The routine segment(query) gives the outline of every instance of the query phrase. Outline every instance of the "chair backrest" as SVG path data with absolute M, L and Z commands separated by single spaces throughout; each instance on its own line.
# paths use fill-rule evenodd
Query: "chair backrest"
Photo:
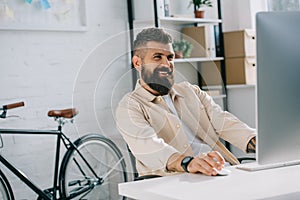
M 149 175 L 139 176 L 139 175 L 136 168 L 136 159 L 132 152 L 131 151 L 128 145 L 126 145 L 129 153 L 132 167 L 133 171 L 134 179 L 134 181 L 142 180 L 152 178 L 157 178 L 162 176 L 159 175 Z
M 133 173 L 134 179 L 135 181 L 139 176 L 139 175 L 136 168 L 136 161 L 135 157 L 131 151 L 128 145 L 126 144 L 129 154 L 132 168 L 133 172 L 132 170 Z

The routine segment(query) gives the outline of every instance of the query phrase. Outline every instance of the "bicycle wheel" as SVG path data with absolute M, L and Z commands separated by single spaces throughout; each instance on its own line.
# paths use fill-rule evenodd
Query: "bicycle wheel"
M 12 189 L 7 179 L 1 170 L 0 171 L 0 199 L 3 200 L 14 200 L 14 198 L 13 194 Z
M 127 177 L 125 161 L 118 147 L 109 139 L 97 134 L 89 134 L 76 140 L 74 143 L 79 152 L 74 148 L 70 148 L 66 153 L 62 162 L 59 179 L 60 181 L 60 185 L 61 197 L 66 198 L 82 199 L 103 200 L 125 199 L 123 197 L 118 195 L 118 183 L 125 182 L 127 181 Z M 92 169 L 85 163 L 84 159 L 86 160 Z M 92 171 L 93 170 L 97 176 Z

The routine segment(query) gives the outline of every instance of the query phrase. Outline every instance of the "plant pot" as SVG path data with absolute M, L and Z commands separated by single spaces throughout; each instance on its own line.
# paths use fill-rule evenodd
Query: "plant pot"
M 183 52 L 181 51 L 175 51 L 175 58 L 183 58 Z
M 195 12 L 194 10 L 195 18 L 204 18 L 205 11 L 203 10 L 196 10 Z

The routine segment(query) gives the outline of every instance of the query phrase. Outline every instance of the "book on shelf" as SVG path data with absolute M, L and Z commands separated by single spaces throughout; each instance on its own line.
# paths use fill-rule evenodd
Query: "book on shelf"
M 169 17 L 179 18 L 183 18 L 182 19 L 186 18 L 187 19 L 191 19 L 195 18 L 194 15 L 188 14 L 173 14 Z
M 156 0 L 157 3 L 156 7 L 157 5 L 157 15 L 159 18 L 164 17 L 165 17 L 165 5 L 164 1 L 166 0 Z
M 164 6 L 164 15 L 165 17 L 169 17 L 170 15 L 170 0 L 163 0 Z
M 170 17 L 170 0 L 156 0 L 157 4 L 157 16 L 160 18 L 166 17 Z
M 191 55 L 191 57 L 210 57 L 215 58 L 216 56 L 216 45 L 215 38 L 214 25 L 210 24 L 194 27 L 186 27 L 182 28 L 183 39 L 187 40 L 188 41 L 193 45 L 193 49 Z

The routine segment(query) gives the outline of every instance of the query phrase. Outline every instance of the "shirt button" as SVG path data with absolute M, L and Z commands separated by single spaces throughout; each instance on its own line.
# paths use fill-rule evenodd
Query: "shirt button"
M 187 148 L 189 146 L 186 144 L 182 147 Z
M 161 97 L 157 97 L 158 102 L 162 101 L 161 100 Z
M 180 125 L 178 124 L 175 126 L 178 128 L 180 128 Z

